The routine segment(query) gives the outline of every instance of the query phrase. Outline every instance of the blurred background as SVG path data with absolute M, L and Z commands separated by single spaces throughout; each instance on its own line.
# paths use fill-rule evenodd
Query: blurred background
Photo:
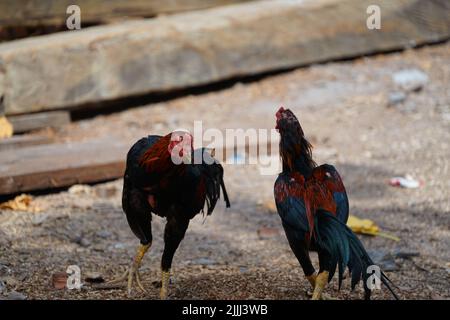
M 202 121 L 203 129 L 274 129 L 276 110 L 282 105 L 295 112 L 312 146 L 316 162 L 336 165 L 348 190 L 353 225 L 374 260 L 399 287 L 402 299 L 446 299 L 450 297 L 450 166 L 450 2 L 445 0 L 274 0 L 270 1 L 234 0 L 109 1 L 1 0 L 0 9 L 0 299 L 93 299 L 126 298 L 125 289 L 98 290 L 90 284 L 111 279 L 117 272 L 117 263 L 126 268 L 138 242 L 129 229 L 121 207 L 121 192 L 126 153 L 134 141 L 149 134 L 165 134 L 178 128 L 193 129 L 194 121 Z M 232 163 L 248 158 L 247 150 L 226 153 L 225 178 L 233 207 L 226 209 L 221 203 L 210 218 L 196 217 L 175 257 L 175 280 L 169 298 L 228 299 L 306 299 L 307 283 L 287 243 L 273 202 L 273 184 L 277 175 L 261 175 L 258 165 Z M 150 290 L 147 295 L 136 293 L 135 298 L 157 298 L 164 220 L 154 217 L 154 246 L 142 264 L 143 283 Z M 84 285 L 82 290 L 68 290 L 56 280 L 73 263 L 81 268 Z M 349 283 L 338 293 L 335 281 L 329 290 L 342 299 L 361 297 L 361 292 L 348 293 Z M 388 292 L 378 291 L 374 298 L 389 298 Z

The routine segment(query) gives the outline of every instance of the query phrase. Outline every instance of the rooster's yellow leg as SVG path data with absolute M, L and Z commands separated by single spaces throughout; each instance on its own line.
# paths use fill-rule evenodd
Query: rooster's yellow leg
M 160 299 L 162 300 L 166 300 L 168 295 L 168 287 L 170 279 L 170 270 L 161 270 L 161 282 Z
M 314 290 L 316 282 L 317 274 L 315 271 L 312 275 L 306 276 L 307 281 L 308 280 Z
M 142 260 L 146 253 L 151 247 L 151 243 L 144 245 L 141 244 L 138 248 L 137 252 L 134 258 L 133 262 L 127 271 L 119 278 L 111 281 L 106 284 L 109 285 L 113 285 L 121 282 L 127 280 L 127 289 L 128 295 L 131 295 L 132 288 L 134 280 L 136 280 L 136 283 L 140 290 L 146 292 L 141 282 L 139 271 L 141 264 Z
M 329 272 L 325 271 L 324 271 L 320 273 L 319 273 L 316 278 L 315 280 L 315 284 L 312 300 L 320 300 L 326 297 L 322 296 L 322 293 L 325 287 L 328 282 Z
M 312 290 L 314 290 L 317 276 L 317 274 L 315 271 L 314 273 L 308 276 L 305 276 L 308 281 L 310 284 L 312 288 Z M 312 295 L 312 291 L 308 290 L 307 289 L 306 294 L 307 296 L 311 297 Z

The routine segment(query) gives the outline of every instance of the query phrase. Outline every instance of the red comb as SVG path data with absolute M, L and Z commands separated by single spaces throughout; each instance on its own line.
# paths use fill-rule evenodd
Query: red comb
M 276 113 L 276 117 L 279 118 L 281 117 L 281 113 L 285 111 L 284 107 L 282 105 Z

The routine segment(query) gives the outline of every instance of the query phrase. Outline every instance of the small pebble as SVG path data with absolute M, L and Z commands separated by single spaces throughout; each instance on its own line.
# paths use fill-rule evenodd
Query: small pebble
M 34 216 L 32 220 L 32 224 L 35 226 L 39 226 L 40 225 L 48 219 L 48 215 L 44 214 L 42 214 Z
M 423 72 L 417 69 L 405 69 L 394 73 L 392 77 L 395 84 L 404 90 L 409 91 L 418 91 L 422 89 L 427 83 L 429 79 L 427 75 Z
M 404 92 L 400 92 L 400 91 L 398 92 L 393 92 L 389 94 L 388 99 L 388 106 L 393 106 L 403 102 L 406 100 L 406 95 Z
M 127 246 L 123 243 L 118 242 L 120 243 L 115 243 L 112 247 L 115 249 L 125 249 L 126 247 Z
M 80 246 L 85 247 L 85 248 L 90 246 L 91 244 L 89 240 L 85 238 L 81 238 L 79 242 L 77 242 Z
M 10 300 L 26 300 L 27 298 L 27 296 L 23 294 L 16 291 L 12 291 L 8 294 L 7 299 Z
M 105 230 L 103 230 L 96 232 L 96 235 L 101 238 L 106 239 L 111 237 L 112 235 L 113 234 L 109 231 Z
M 214 260 L 209 258 L 200 258 L 192 261 L 193 264 L 204 265 L 214 265 L 218 263 Z

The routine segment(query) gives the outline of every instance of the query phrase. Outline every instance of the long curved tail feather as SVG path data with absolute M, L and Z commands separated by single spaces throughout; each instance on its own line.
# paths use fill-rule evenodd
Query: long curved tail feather
M 368 268 L 375 265 L 359 239 L 347 225 L 339 220 L 333 215 L 327 211 L 319 210 L 315 216 L 315 228 L 314 233 L 316 244 L 318 248 L 327 252 L 330 257 L 329 266 L 329 282 L 338 268 L 339 289 L 341 285 L 345 268 L 348 267 L 351 275 L 351 287 L 352 291 L 362 278 L 365 292 L 365 299 L 370 299 L 371 291 L 367 285 L 368 280 L 372 273 L 368 272 Z M 389 290 L 395 299 L 399 299 L 390 285 L 394 286 L 391 280 L 380 270 L 380 280 Z
M 227 192 L 225 186 L 225 182 L 224 184 L 223 177 L 221 181 L 221 186 L 224 198 L 225 204 L 226 202 L 226 207 L 228 208 L 230 207 L 230 203 Z

